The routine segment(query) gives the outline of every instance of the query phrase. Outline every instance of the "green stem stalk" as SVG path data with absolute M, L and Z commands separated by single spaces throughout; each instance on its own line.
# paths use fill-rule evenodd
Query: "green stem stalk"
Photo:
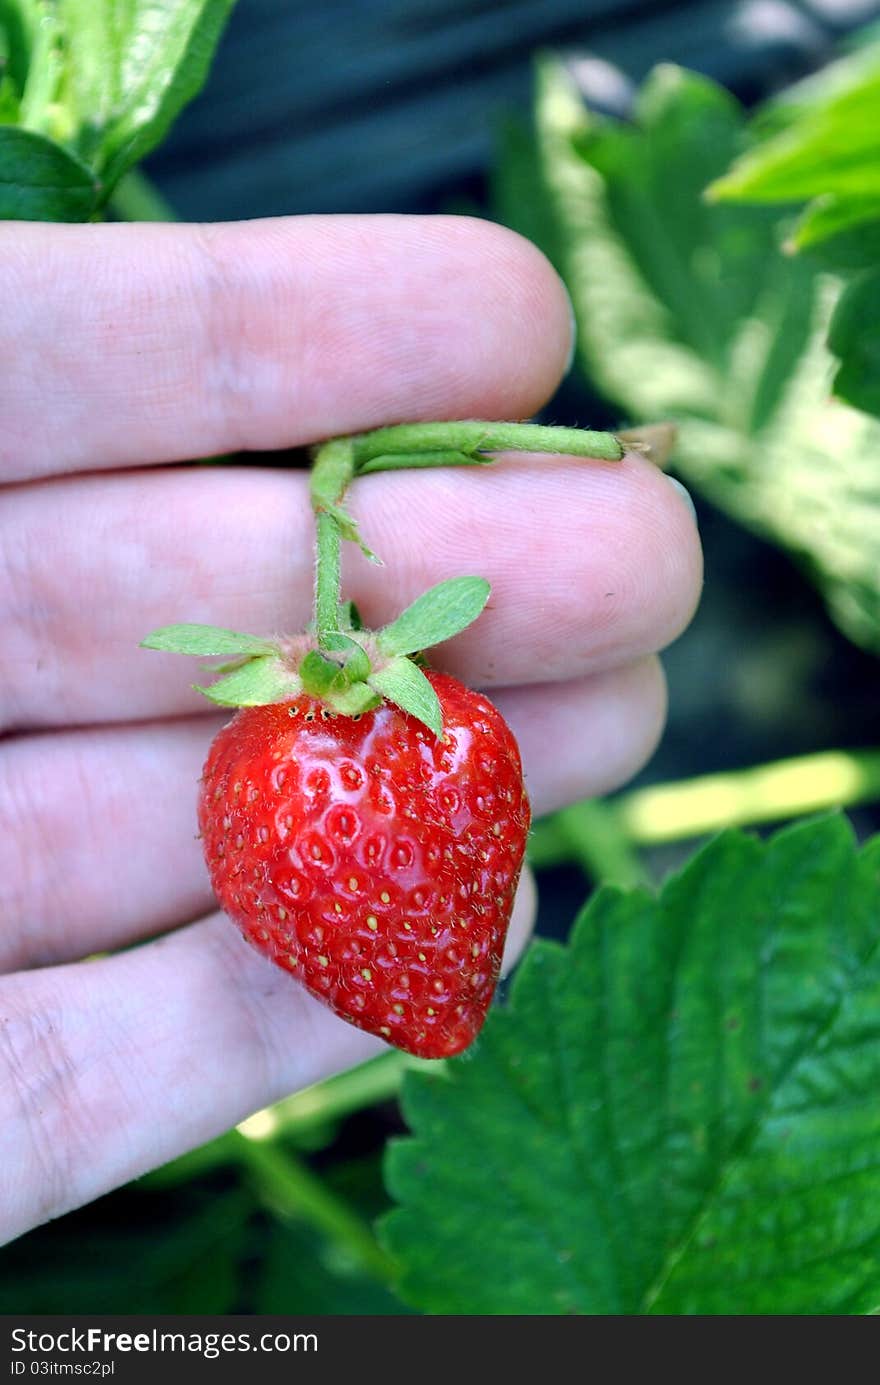
M 250 1139 L 270 1139 L 282 1133 L 299 1140 L 313 1131 L 342 1120 L 351 1113 L 397 1097 L 405 1071 L 422 1068 L 436 1073 L 443 1066 L 435 1060 L 421 1060 L 397 1051 L 384 1054 L 296 1093 L 248 1118 L 238 1129 Z
M 341 507 L 349 484 L 362 471 L 433 465 L 470 465 L 487 459 L 483 453 L 512 450 L 575 455 L 595 459 L 620 460 L 625 447 L 613 434 L 541 425 L 467 420 L 396 425 L 359 435 L 333 439 L 316 448 L 310 480 L 310 494 L 316 522 L 315 622 L 319 646 L 327 651 L 340 648 L 340 550 L 342 538 L 360 542 L 355 523 Z
M 118 183 L 110 198 L 110 207 L 115 216 L 124 221 L 154 222 L 174 222 L 177 218 L 173 209 L 151 181 L 138 170 L 132 170 Z
M 510 450 L 517 451 L 563 454 L 606 460 L 620 460 L 624 452 L 622 443 L 611 433 L 522 423 L 472 421 L 467 420 L 436 423 L 415 423 L 382 428 L 351 438 L 356 469 L 375 459 L 396 454 L 439 453 L 459 453 L 471 459 L 475 454 Z
M 310 496 L 316 520 L 315 618 L 319 645 L 326 649 L 333 647 L 333 637 L 340 633 L 339 605 L 341 592 L 341 543 L 345 516 L 340 507 L 347 488 L 354 475 L 354 464 L 351 445 L 348 439 L 335 439 L 317 448 L 310 477 Z
M 390 1284 L 394 1278 L 395 1264 L 380 1246 L 368 1224 L 318 1176 L 301 1159 L 271 1143 L 251 1140 L 239 1134 L 239 1157 L 251 1175 L 258 1190 L 273 1210 L 281 1215 L 305 1221 L 348 1251 L 364 1269 L 383 1284 Z
M 327 513 L 318 513 L 316 517 L 316 553 L 315 612 L 318 640 L 321 647 L 328 650 L 332 645 L 333 635 L 340 632 L 339 607 L 341 591 L 341 537 L 339 525 L 335 517 Z

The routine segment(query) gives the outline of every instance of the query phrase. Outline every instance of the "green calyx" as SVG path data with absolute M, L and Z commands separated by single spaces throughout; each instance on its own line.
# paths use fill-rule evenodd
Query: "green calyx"
M 443 732 L 437 695 L 427 677 L 409 655 L 456 635 L 476 618 L 489 598 L 489 584 L 480 577 L 458 577 L 442 582 L 418 598 L 396 620 L 377 632 L 362 630 L 353 603 L 346 603 L 337 614 L 336 627 L 323 649 L 315 633 L 293 638 L 264 639 L 203 625 L 175 625 L 156 630 L 141 643 L 144 648 L 194 655 L 231 655 L 236 657 L 212 669 L 222 676 L 210 685 L 195 684 L 196 689 L 218 705 L 229 707 L 257 706 L 286 701 L 305 692 L 338 713 L 351 716 L 369 711 L 387 699 L 423 721 L 437 736 Z
M 615 461 L 623 457 L 624 445 L 615 435 L 526 424 L 463 421 L 395 426 L 352 437 L 333 439 L 316 450 L 309 489 L 316 522 L 315 617 L 307 633 L 296 637 L 263 638 L 203 625 L 183 624 L 164 627 L 147 636 L 141 647 L 198 656 L 223 657 L 224 662 L 212 668 L 222 676 L 209 685 L 193 685 L 213 702 L 226 707 L 258 706 L 287 701 L 305 692 L 339 714 L 352 716 L 374 709 L 386 699 L 423 722 L 437 737 L 442 735 L 442 715 L 436 692 L 420 666 L 420 652 L 455 636 L 475 620 L 489 598 L 490 586 L 481 576 L 460 576 L 443 581 L 420 596 L 396 619 L 378 631 L 364 630 L 354 604 L 341 599 L 340 551 L 342 539 L 355 542 L 370 561 L 380 562 L 360 537 L 356 523 L 341 504 L 354 477 L 381 470 L 489 463 L 493 452 L 512 450 L 557 453 Z

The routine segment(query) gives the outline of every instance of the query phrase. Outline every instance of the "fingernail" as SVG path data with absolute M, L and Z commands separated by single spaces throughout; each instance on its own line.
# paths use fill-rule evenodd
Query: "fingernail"
M 577 321 L 573 301 L 565 283 L 561 280 L 568 307 L 570 326 L 570 346 L 564 369 L 564 376 L 568 376 L 573 366 L 577 348 Z
M 689 492 L 683 484 L 674 477 L 667 475 L 665 479 L 667 480 L 668 484 L 674 488 L 687 507 L 692 517 L 694 524 L 698 525 L 697 512 L 693 500 Z

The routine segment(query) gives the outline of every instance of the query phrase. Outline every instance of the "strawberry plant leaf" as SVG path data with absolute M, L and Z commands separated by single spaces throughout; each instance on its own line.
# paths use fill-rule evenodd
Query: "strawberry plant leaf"
M 836 393 L 861 409 L 880 416 L 880 272 L 869 272 L 861 275 L 848 284 L 837 304 L 829 329 L 829 348 L 841 361 L 834 383 Z
M 370 675 L 369 688 L 421 721 L 437 736 L 442 735 L 442 712 L 437 694 L 425 675 L 412 661 L 403 656 L 393 660 L 381 670 Z
M 845 271 L 870 267 L 876 264 L 880 255 L 880 204 L 873 198 L 843 200 L 839 198 L 822 196 L 813 201 L 800 218 L 787 244 L 788 249 L 809 250 L 831 268 Z
M 404 1300 L 431 1313 L 535 1314 L 868 1313 L 880 1308 L 880 853 L 877 842 L 859 852 L 845 818 L 833 817 L 798 825 L 764 843 L 733 830 L 720 836 L 666 883 L 658 896 L 605 888 L 585 908 L 566 947 L 542 940 L 532 945 L 515 979 L 508 1005 L 492 1013 L 472 1053 L 432 1071 L 407 1074 L 403 1107 L 413 1135 L 392 1145 L 385 1173 L 398 1207 L 384 1223 L 385 1240 L 401 1265 Z
M 52 0 L 51 5 L 33 0 L 0 0 L 0 124 L 3 134 L 16 133 L 21 139 L 6 149 L 0 171 L 0 217 L 72 221 L 88 219 L 106 202 L 119 178 L 162 140 L 179 111 L 200 89 L 234 0 L 111 0 Z
M 589 377 L 614 404 L 638 423 L 669 419 L 679 427 L 675 464 L 687 483 L 751 528 L 789 550 L 818 583 L 838 624 L 855 640 L 880 650 L 880 568 L 876 560 L 876 536 L 880 515 L 880 423 L 830 397 L 835 365 L 825 338 L 842 283 L 803 258 L 779 255 L 778 211 L 764 207 L 706 203 L 701 193 L 747 146 L 744 116 L 732 97 L 704 79 L 667 66 L 653 72 L 639 94 L 632 126 L 589 115 L 566 72 L 556 63 L 539 67 L 534 139 L 511 144 L 498 186 L 501 216 L 519 230 L 522 189 L 530 185 L 543 214 L 522 227 L 538 234 L 569 286 L 578 319 L 580 361 Z
M 275 654 L 254 657 L 237 669 L 208 686 L 194 685 L 196 689 L 218 705 L 237 707 L 266 705 L 290 698 L 300 691 L 301 685 L 296 675 L 287 670 Z
M 58 17 L 63 29 L 67 62 L 60 95 L 74 131 L 72 142 L 76 153 L 98 172 L 107 194 L 126 170 L 138 162 L 163 139 L 177 115 L 201 88 L 234 0 L 130 0 L 122 7 L 117 0 L 58 0 Z
M 770 135 L 740 156 L 725 174 L 713 182 L 707 192 L 712 199 L 776 203 L 801 202 L 816 198 L 834 199 L 835 216 L 824 223 L 813 221 L 805 238 L 815 241 L 822 235 L 833 235 L 841 220 L 865 220 L 873 204 L 873 217 L 880 215 L 880 45 L 874 42 L 823 70 L 819 75 L 800 84 L 774 104 L 756 122 L 757 135 L 766 127 Z M 804 224 L 795 233 L 794 244 L 804 243 Z
M 153 632 L 141 642 L 141 647 L 157 650 L 197 656 L 241 655 L 256 655 L 274 652 L 274 647 L 271 642 L 251 635 L 201 624 L 184 623 L 163 627 Z
M 429 648 L 453 637 L 477 619 L 485 606 L 491 590 L 488 582 L 481 577 L 461 576 L 440 582 L 417 598 L 403 613 L 377 634 L 377 642 L 382 653 L 389 655 L 410 654 Z
M 67 151 L 43 136 L 11 125 L 0 124 L 0 219 L 17 220 L 48 220 L 77 222 L 88 221 L 98 206 L 98 190 L 96 182 L 89 170 Z

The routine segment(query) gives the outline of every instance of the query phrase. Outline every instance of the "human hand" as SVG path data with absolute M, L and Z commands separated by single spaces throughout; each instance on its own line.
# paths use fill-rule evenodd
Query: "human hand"
M 135 648 L 146 631 L 182 619 L 260 632 L 299 629 L 308 619 L 312 582 L 311 516 L 304 472 L 225 464 L 214 468 L 160 465 L 215 453 L 278 448 L 407 419 L 527 417 L 552 394 L 571 346 L 568 307 L 558 279 L 537 251 L 510 232 L 471 219 L 318 217 L 213 227 L 127 226 L 56 227 L 8 223 L 0 231 L 0 633 L 0 920 L 0 1239 L 9 1239 L 207 1140 L 262 1105 L 379 1050 L 379 1043 L 338 1019 L 250 949 L 212 903 L 194 824 L 196 783 L 209 741 L 223 720 L 191 690 L 177 660 Z M 651 754 L 664 718 L 664 683 L 655 652 L 682 630 L 694 608 L 700 581 L 699 541 L 687 505 L 657 470 L 636 456 L 616 464 L 516 455 L 488 469 L 382 474 L 358 480 L 350 498 L 365 538 L 389 563 L 377 571 L 349 552 L 346 588 L 372 625 L 392 617 L 432 582 L 470 571 L 492 582 L 491 609 L 437 657 L 445 668 L 490 693 L 518 736 L 535 814 L 619 785 Z M 525 879 L 511 929 L 509 955 L 521 949 L 531 923 L 534 892 Z

